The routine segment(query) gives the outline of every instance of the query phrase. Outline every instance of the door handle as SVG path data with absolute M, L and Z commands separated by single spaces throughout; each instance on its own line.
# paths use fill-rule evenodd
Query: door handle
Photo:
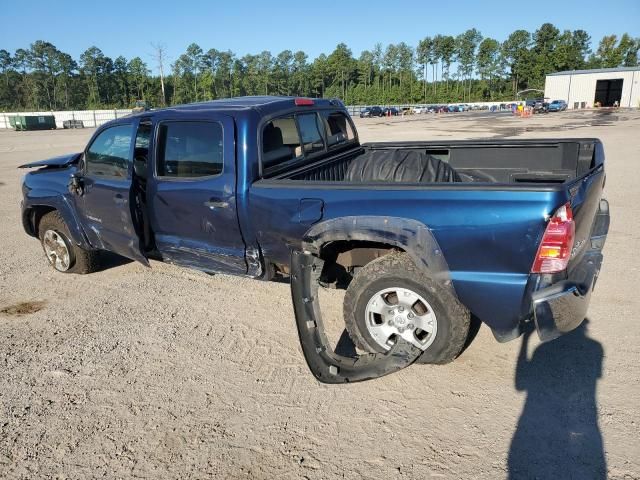
M 120 194 L 119 193 L 114 195 L 114 202 L 119 205 L 122 204 L 124 204 L 126 201 L 124 197 Z
M 228 202 L 212 199 L 208 201 L 204 202 L 204 206 L 205 206 L 213 210 L 213 209 L 220 208 L 226 208 L 230 205 L 229 204 Z

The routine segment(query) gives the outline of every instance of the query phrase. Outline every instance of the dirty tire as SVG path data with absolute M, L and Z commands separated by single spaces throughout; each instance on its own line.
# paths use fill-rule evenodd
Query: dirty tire
M 453 361 L 462 351 L 468 336 L 470 321 L 470 313 L 455 297 L 450 291 L 440 285 L 422 270 L 418 269 L 406 253 L 392 253 L 368 263 L 355 275 L 346 292 L 343 306 L 346 330 L 357 348 L 367 352 L 384 352 L 367 331 L 365 313 L 368 301 L 377 292 L 383 289 L 395 287 L 408 288 L 423 296 L 432 307 L 437 319 L 437 332 L 433 342 L 418 359 L 417 363 L 444 364 Z
M 70 253 L 70 267 L 67 271 L 55 270 L 61 273 L 69 273 L 86 274 L 94 272 L 99 269 L 99 253 L 96 251 L 85 250 L 74 244 L 72 240 L 67 226 L 61 216 L 56 210 L 43 215 L 38 225 L 38 231 L 39 237 L 44 250 L 44 235 L 47 230 L 53 230 L 63 237 Z

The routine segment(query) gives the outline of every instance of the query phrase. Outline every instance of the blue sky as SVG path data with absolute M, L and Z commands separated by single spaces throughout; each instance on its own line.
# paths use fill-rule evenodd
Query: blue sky
M 357 56 L 362 50 L 372 48 L 377 41 L 386 44 L 404 41 L 413 46 L 422 38 L 440 33 L 454 35 L 474 26 L 484 35 L 502 41 L 514 30 L 521 28 L 533 31 L 545 22 L 552 22 L 560 29 L 584 29 L 590 34 L 595 45 L 603 35 L 628 33 L 640 38 L 640 0 L 582 0 L 488 1 L 370 0 L 365 2 L 324 0 L 320 2 L 296 1 L 181 1 L 171 0 L 135 1 L 109 0 L 105 2 L 34 0 L 19 2 L 4 0 L 0 10 L 0 47 L 10 51 L 26 47 L 36 39 L 48 40 L 77 59 L 82 51 L 93 45 L 98 46 L 108 56 L 140 57 L 152 66 L 152 42 L 166 44 L 170 62 L 178 57 L 190 43 L 196 42 L 204 49 L 231 50 L 240 55 L 268 50 L 275 54 L 285 49 L 306 51 L 312 59 L 321 53 L 330 53 L 338 42 L 345 42 Z

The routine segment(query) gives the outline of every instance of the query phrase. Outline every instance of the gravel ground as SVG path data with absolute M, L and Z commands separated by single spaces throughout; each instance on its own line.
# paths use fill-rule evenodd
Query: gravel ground
M 507 115 L 468 114 L 356 120 L 362 140 L 565 137 L 600 137 L 606 145 L 608 175 L 606 191 L 613 212 L 604 265 L 590 306 L 588 326 L 541 347 L 533 336 L 529 341 L 528 360 L 519 357 L 521 340 L 499 345 L 485 327 L 457 361 L 447 366 L 414 366 L 379 380 L 342 386 L 327 386 L 317 383 L 307 370 L 298 345 L 288 285 L 201 273 L 153 262 L 151 270 L 132 262 L 114 261 L 101 272 L 86 276 L 57 274 L 48 266 L 37 241 L 23 234 L 19 214 L 21 163 L 81 149 L 93 131 L 0 132 L 0 311 L 0 417 L 0 477 L 15 478 L 325 478 L 599 478 L 640 479 L 640 376 L 637 284 L 640 279 L 640 192 L 637 181 L 640 153 L 640 113 L 634 112 L 604 114 L 567 112 L 518 120 Z M 332 316 L 340 315 L 341 292 L 329 291 L 322 298 Z

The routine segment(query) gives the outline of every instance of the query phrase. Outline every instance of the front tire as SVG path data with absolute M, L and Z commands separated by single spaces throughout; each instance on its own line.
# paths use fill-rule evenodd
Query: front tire
M 46 256 L 51 266 L 56 270 L 62 273 L 72 273 L 85 274 L 97 271 L 99 267 L 99 259 L 97 251 L 93 251 L 85 250 L 74 244 L 69 233 L 69 230 L 61 216 L 57 211 L 52 211 L 43 216 L 38 225 L 38 234 Z
M 346 291 L 344 302 L 344 314 L 346 329 L 357 348 L 369 353 L 385 353 L 400 337 L 424 351 L 417 361 L 421 363 L 444 364 L 453 361 L 463 350 L 469 332 L 470 314 L 451 292 L 429 277 L 422 269 L 417 268 L 406 253 L 392 253 L 369 263 L 356 274 Z

